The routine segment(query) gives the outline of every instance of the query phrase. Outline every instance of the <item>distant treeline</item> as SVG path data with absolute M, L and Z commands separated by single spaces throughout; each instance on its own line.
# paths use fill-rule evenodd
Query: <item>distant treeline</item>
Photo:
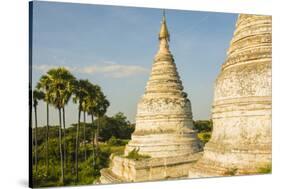
M 127 119 L 125 115 L 120 112 L 115 115 L 111 117 L 105 116 L 101 118 L 100 119 L 100 120 L 95 120 L 94 123 L 96 125 L 98 121 L 100 121 L 100 132 L 99 141 L 104 142 L 108 141 L 111 137 L 113 137 L 121 139 L 130 139 L 131 135 L 135 128 L 135 124 L 130 123 Z M 46 126 L 42 126 L 44 127 L 38 127 L 37 132 L 37 141 L 38 145 L 40 145 L 44 143 L 46 136 L 45 132 L 46 130 Z M 86 134 L 86 138 L 84 139 L 90 143 L 92 139 L 91 130 L 92 132 L 92 125 L 91 123 L 87 123 L 85 124 Z M 59 126 L 50 126 L 49 131 L 49 136 L 50 138 L 54 138 L 58 137 L 59 133 L 58 134 Z M 72 135 L 74 136 L 76 134 L 76 130 L 77 124 L 75 123 L 70 126 L 71 127 L 66 128 L 66 135 L 68 136 Z M 35 129 L 34 128 L 33 131 L 33 135 L 35 131 Z M 80 138 L 81 141 L 84 138 Z M 83 121 L 81 124 L 84 125 Z
M 200 133 L 203 132 L 211 132 L 213 128 L 213 124 L 211 120 L 196 120 L 198 121 L 194 121 L 194 126 L 196 130 Z

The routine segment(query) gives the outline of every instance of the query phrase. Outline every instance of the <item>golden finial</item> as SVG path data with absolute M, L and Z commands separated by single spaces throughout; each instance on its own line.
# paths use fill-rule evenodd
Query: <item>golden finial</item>
M 163 10 L 163 15 L 160 31 L 159 36 L 159 40 L 163 39 L 167 39 L 169 42 L 169 33 L 167 27 L 166 21 L 166 17 L 165 10 Z

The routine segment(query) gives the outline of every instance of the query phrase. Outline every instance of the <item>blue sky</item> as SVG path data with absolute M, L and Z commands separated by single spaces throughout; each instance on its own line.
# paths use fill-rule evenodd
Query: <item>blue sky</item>
M 162 10 L 150 8 L 136 8 L 68 3 L 34 2 L 33 25 L 33 87 L 41 75 L 50 68 L 58 66 L 65 66 L 78 78 L 87 79 L 101 86 L 111 105 L 108 111 L 108 115 L 113 115 L 119 111 L 124 112 L 131 122 L 135 121 L 137 102 L 143 94 L 145 86 L 149 76 L 154 56 L 158 48 L 158 34 L 162 17 Z M 167 23 L 171 38 L 170 49 L 174 57 L 185 90 L 191 100 L 194 119 L 209 119 L 213 95 L 214 82 L 220 70 L 220 66 L 224 61 L 229 44 L 234 30 L 237 14 L 202 12 L 175 10 L 166 10 Z M 71 102 L 66 108 L 67 118 L 67 125 L 77 121 L 77 106 Z M 45 103 L 40 103 L 38 109 L 38 121 L 40 125 L 46 122 Z M 51 124 L 58 124 L 58 114 L 52 107 L 51 112 Z

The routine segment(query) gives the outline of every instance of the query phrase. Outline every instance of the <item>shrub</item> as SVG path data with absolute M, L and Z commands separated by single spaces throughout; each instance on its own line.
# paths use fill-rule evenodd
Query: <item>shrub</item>
M 209 141 L 211 137 L 211 133 L 209 132 L 205 132 L 207 133 L 198 133 L 198 138 L 205 144 Z
M 123 146 L 127 144 L 129 140 L 116 138 L 117 137 L 113 136 L 108 140 L 107 144 L 108 142 L 108 145 L 113 146 Z
M 204 133 L 203 136 L 203 140 L 206 142 L 208 142 L 211 136 L 210 133 Z
M 130 152 L 129 153 L 126 157 L 126 158 L 131 159 L 138 160 L 150 158 L 150 156 L 148 155 L 143 155 L 138 153 L 139 151 L 139 149 L 135 150 L 137 149 L 134 149 Z
M 112 146 L 119 146 L 123 145 L 123 141 L 120 139 L 118 139 L 114 136 L 113 136 L 108 140 L 108 144 Z

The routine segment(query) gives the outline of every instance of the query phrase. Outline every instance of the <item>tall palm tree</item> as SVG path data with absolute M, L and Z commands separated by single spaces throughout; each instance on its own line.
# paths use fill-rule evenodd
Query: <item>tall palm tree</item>
M 78 104 L 78 121 L 76 133 L 76 138 L 75 157 L 75 169 L 76 177 L 76 181 L 77 183 L 79 179 L 78 170 L 78 162 L 79 144 L 80 127 L 80 123 L 81 113 L 83 111 L 83 107 L 85 107 L 86 99 L 86 98 L 88 94 L 88 89 L 90 85 L 90 82 L 87 80 L 79 80 L 75 82 L 75 86 L 73 92 L 74 96 L 73 101 Z
M 110 102 L 106 99 L 106 96 L 101 92 L 103 91 L 98 91 L 100 92 L 96 94 L 98 95 L 96 99 L 97 106 L 96 108 L 95 115 L 97 118 L 97 127 L 95 135 L 95 141 L 96 151 L 96 155 L 98 158 L 99 146 L 99 142 L 98 142 L 100 127 L 100 122 L 101 118 L 105 115 L 106 112 L 108 107 L 110 106 Z
M 67 78 L 65 80 L 65 85 L 66 87 L 62 94 L 62 105 L 63 127 L 63 135 L 64 141 L 63 139 L 64 159 L 64 169 L 66 166 L 67 159 L 66 142 L 66 129 L 65 112 L 65 107 L 69 101 L 71 97 L 73 90 L 74 90 L 75 82 L 76 79 L 75 79 L 74 76 Z
M 96 156 L 95 157 L 96 151 L 95 140 L 95 136 L 96 130 L 94 122 L 94 117 L 98 109 L 98 104 L 97 106 L 98 101 L 97 99 L 101 94 L 101 90 L 99 86 L 91 84 L 91 85 L 88 90 L 88 95 L 86 99 L 87 109 L 86 107 L 88 115 L 92 116 L 91 117 L 92 125 L 92 138 L 93 156 L 93 166 L 95 166 L 95 162 Z
M 34 138 L 35 142 L 35 172 L 37 176 L 38 165 L 37 167 L 38 158 L 37 155 L 38 155 L 37 142 L 37 130 L 38 126 L 37 119 L 37 111 L 38 101 L 43 99 L 44 98 L 44 94 L 43 92 L 38 90 L 34 90 L 33 93 L 33 103 L 35 119 L 35 131 L 34 136 L 35 134 Z
M 51 79 L 47 76 L 49 75 L 42 75 L 38 83 L 37 84 L 36 88 L 39 90 L 43 91 L 45 95 L 44 100 L 46 104 L 46 111 L 47 115 L 46 122 L 47 122 L 46 129 L 46 148 L 45 155 L 46 169 L 46 173 L 48 177 L 49 167 L 49 163 L 48 152 L 49 146 L 48 148 L 49 140 L 49 104 L 51 103 L 50 100 L 50 93 L 49 91 Z
M 85 162 L 87 159 L 87 158 L 86 141 L 86 127 L 87 123 L 86 118 L 86 113 L 88 113 L 88 107 L 92 104 L 88 104 L 91 103 L 90 99 L 94 97 L 95 97 L 96 93 L 96 89 L 98 86 L 92 84 L 91 82 L 87 81 L 86 82 L 84 86 L 85 90 L 87 94 L 85 97 L 85 98 L 82 103 L 83 121 L 84 121 L 83 128 L 83 138 L 84 152 L 84 156 Z
M 50 90 L 49 88 L 50 93 L 50 97 L 52 105 L 53 105 L 58 109 L 59 119 L 59 146 L 60 152 L 61 172 L 61 176 L 60 181 L 63 185 L 64 183 L 64 155 L 62 147 L 62 111 L 64 107 L 70 98 L 73 87 L 75 81 L 75 77 L 66 69 L 61 67 L 56 69 L 52 69 L 47 72 L 47 74 L 51 81 L 50 84 Z
M 87 103 L 85 99 L 83 103 L 82 103 L 83 119 L 84 124 L 83 125 L 83 142 L 84 154 L 84 158 L 85 162 L 87 160 L 87 156 L 86 143 L 86 113 Z M 88 88 L 87 91 L 88 93 Z

